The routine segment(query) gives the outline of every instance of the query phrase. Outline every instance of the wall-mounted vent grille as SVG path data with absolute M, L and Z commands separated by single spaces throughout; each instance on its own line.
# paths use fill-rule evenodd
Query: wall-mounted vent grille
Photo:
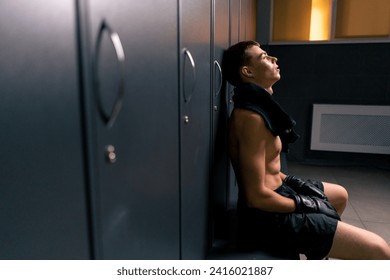
M 377 106 L 347 105 L 313 104 L 313 116 L 311 142 L 311 150 L 336 151 L 384 154 L 390 154 L 390 106 Z

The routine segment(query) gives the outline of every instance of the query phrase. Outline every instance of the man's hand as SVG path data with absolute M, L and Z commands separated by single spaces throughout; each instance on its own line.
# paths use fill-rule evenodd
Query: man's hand
M 317 197 L 313 197 L 307 196 L 300 194 L 293 194 L 289 197 L 295 200 L 296 206 L 296 212 L 303 213 L 321 213 L 327 215 L 327 216 L 335 219 L 340 220 L 340 218 L 336 210 L 327 200 L 323 200 Z
M 325 194 L 319 189 L 314 185 L 307 181 L 305 181 L 293 175 L 288 175 L 284 180 L 289 187 L 290 187 L 299 194 L 308 195 L 306 196 L 316 197 L 326 201 L 328 201 L 328 200 Z

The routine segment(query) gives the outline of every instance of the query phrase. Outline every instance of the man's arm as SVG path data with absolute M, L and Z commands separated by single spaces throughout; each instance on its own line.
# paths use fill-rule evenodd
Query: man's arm
M 245 198 L 249 207 L 257 208 L 264 211 L 277 212 L 295 212 L 295 203 L 293 199 L 287 198 L 280 195 L 271 189 L 265 186 L 266 166 L 266 156 L 268 151 L 266 149 L 267 143 L 274 142 L 275 138 L 266 127 L 262 118 L 256 114 L 250 114 L 246 119 L 243 127 L 241 127 L 239 142 L 239 170 L 244 192 L 245 192 Z M 275 176 L 284 176 L 282 175 L 277 175 Z

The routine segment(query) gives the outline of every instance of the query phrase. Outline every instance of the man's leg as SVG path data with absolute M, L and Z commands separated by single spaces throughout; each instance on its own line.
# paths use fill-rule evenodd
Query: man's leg
M 371 232 L 339 221 L 334 238 L 332 247 L 329 254 L 330 257 L 340 259 L 356 259 L 369 260 L 390 259 L 390 248 L 384 239 L 376 234 Z
M 347 205 L 348 199 L 348 194 L 347 190 L 343 187 L 339 185 L 331 183 L 323 182 L 325 195 L 327 196 L 329 201 L 336 209 L 339 215 L 341 216 L 345 209 Z

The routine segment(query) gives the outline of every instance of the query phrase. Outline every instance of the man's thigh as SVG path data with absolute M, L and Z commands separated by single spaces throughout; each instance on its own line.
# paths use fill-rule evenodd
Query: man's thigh
M 342 186 L 337 184 L 331 183 L 323 182 L 325 195 L 327 196 L 329 201 L 336 209 L 340 216 L 341 216 L 347 205 L 348 199 L 348 193 L 346 189 Z
M 329 254 L 331 258 L 348 259 L 379 259 L 386 258 L 386 254 L 390 252 L 387 244 L 385 240 L 376 234 L 372 232 L 366 230 L 340 221 L 338 223 L 332 246 Z

